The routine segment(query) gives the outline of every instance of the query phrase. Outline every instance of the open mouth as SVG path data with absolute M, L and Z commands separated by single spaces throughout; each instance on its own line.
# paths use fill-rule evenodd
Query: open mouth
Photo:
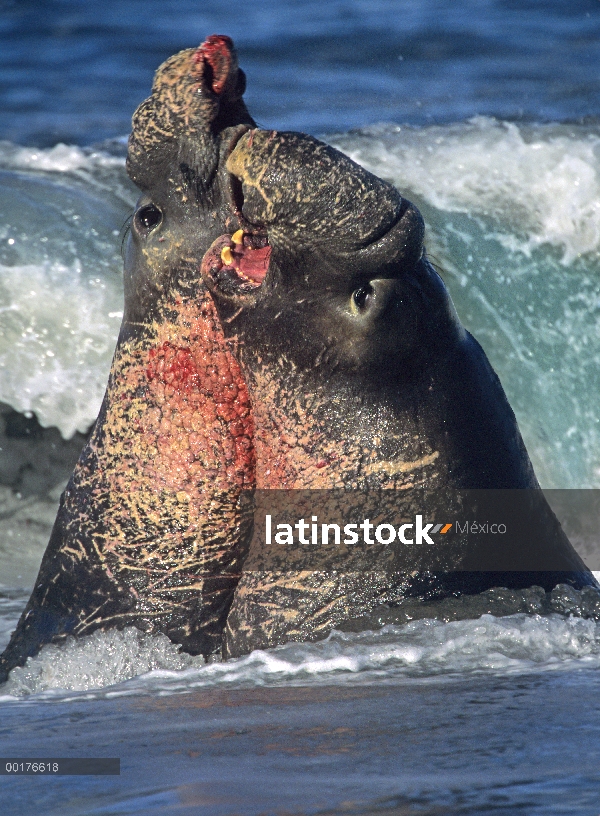
M 220 294 L 232 297 L 238 297 L 251 293 L 261 286 L 267 274 L 271 253 L 266 227 L 248 222 L 243 213 L 244 197 L 240 180 L 234 175 L 227 173 L 227 192 L 231 209 L 239 228 L 231 234 L 221 235 L 215 240 L 204 255 L 201 266 L 201 272 L 211 289 L 218 289 Z M 234 129 L 221 155 L 221 163 L 225 162 L 241 138 L 250 128 L 245 124 Z
M 204 256 L 202 263 L 202 275 L 224 295 L 237 296 L 251 293 L 261 286 L 267 273 L 271 252 L 266 230 L 248 231 L 240 229 L 230 235 L 223 235 L 216 239 Z

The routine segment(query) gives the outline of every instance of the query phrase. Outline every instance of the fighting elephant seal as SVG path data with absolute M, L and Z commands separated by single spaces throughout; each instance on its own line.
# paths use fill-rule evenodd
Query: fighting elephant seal
M 252 130 L 241 137 L 226 163 L 238 183 L 236 201 L 248 225 L 244 232 L 218 238 L 203 260 L 203 273 L 217 306 L 226 334 L 236 341 L 236 351 L 249 391 L 253 413 L 257 488 L 261 510 L 246 566 L 227 623 L 226 654 L 233 655 L 283 642 L 321 637 L 340 621 L 403 598 L 479 592 L 494 585 L 521 587 L 539 584 L 550 590 L 558 581 L 581 587 L 595 582 L 563 533 L 543 498 L 511 409 L 497 377 L 476 340 L 462 327 L 444 284 L 423 253 L 423 222 L 417 210 L 390 186 L 327 145 L 302 134 Z M 357 547 L 318 556 L 299 545 L 268 549 L 261 528 L 269 511 L 269 489 L 314 490 L 313 510 L 315 523 L 322 490 L 382 490 L 378 502 L 414 520 L 425 497 L 447 499 L 447 507 L 464 500 L 464 490 L 527 491 L 541 520 L 532 540 L 513 541 L 500 559 L 489 559 L 478 544 L 455 540 L 454 549 L 403 547 L 384 572 L 385 548 L 376 541 Z M 304 520 L 311 513 L 309 495 L 298 498 Z
M 0 681 L 46 643 L 104 628 L 134 625 L 146 631 L 164 633 L 189 652 L 208 654 L 219 649 L 222 631 L 239 573 L 251 519 L 245 510 L 241 494 L 254 483 L 252 424 L 246 387 L 199 274 L 200 259 L 217 235 L 239 228 L 225 162 L 234 143 L 253 123 L 242 99 L 245 83 L 229 38 L 213 35 L 200 48 L 184 51 L 165 62 L 156 74 L 152 94 L 135 112 L 127 159 L 128 174 L 143 192 L 133 216 L 125 263 L 125 310 L 104 402 L 91 437 L 66 488 L 33 592 L 0 663 Z
M 417 507 L 415 488 L 426 484 L 432 492 L 451 486 L 535 488 L 537 484 L 505 397 L 481 350 L 459 324 L 443 285 L 423 257 L 421 216 L 392 188 L 308 136 L 258 132 L 243 103 L 244 78 L 228 38 L 217 36 L 168 60 L 158 71 L 151 96 L 135 113 L 127 169 L 144 194 L 136 207 L 126 261 L 125 312 L 106 396 L 92 436 L 67 487 L 31 599 L 0 662 L 0 680 L 45 643 L 103 628 L 133 625 L 150 632 L 163 632 L 189 652 L 210 654 L 219 649 L 227 617 L 228 655 L 291 639 L 319 637 L 339 621 L 410 591 L 418 560 L 381 572 L 382 552 L 373 548 L 337 561 L 322 574 L 307 567 L 303 554 L 286 554 L 279 573 L 257 569 L 251 550 L 232 610 L 228 613 L 248 548 L 251 518 L 244 494 L 258 485 L 261 496 L 275 488 L 387 488 L 388 497 L 402 496 L 403 513 Z M 579 586 L 592 580 L 563 537 L 555 545 L 556 576 Z M 204 272 L 215 301 L 199 278 L 202 257 Z

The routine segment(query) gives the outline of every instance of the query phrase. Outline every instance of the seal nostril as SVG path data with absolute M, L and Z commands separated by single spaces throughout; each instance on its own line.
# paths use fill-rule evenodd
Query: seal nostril
M 235 210 L 238 215 L 242 215 L 242 211 L 244 203 L 244 199 L 242 183 L 236 176 L 230 174 L 230 186 L 232 198 Z
M 211 35 L 199 48 L 196 57 L 198 63 L 201 59 L 204 64 L 204 75 L 206 84 L 215 94 L 220 95 L 224 90 L 230 76 L 237 67 L 235 57 L 232 53 L 233 49 L 233 41 L 225 35 Z
M 214 91 L 215 84 L 217 84 L 215 81 L 214 72 L 212 64 L 205 58 L 203 62 L 204 64 L 204 77 L 207 85 Z

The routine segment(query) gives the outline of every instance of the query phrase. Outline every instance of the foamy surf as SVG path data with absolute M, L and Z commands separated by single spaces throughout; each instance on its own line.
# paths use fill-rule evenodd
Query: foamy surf
M 63 145 L 44 150 L 20 147 L 2 141 L 0 151 L 0 399 L 22 413 L 34 412 L 43 427 L 57 426 L 65 438 L 87 430 L 96 417 L 104 391 L 123 310 L 120 232 L 137 196 L 125 173 L 123 156 Z
M 43 425 L 58 427 L 66 439 L 78 431 L 85 432 L 96 418 L 103 396 L 122 314 L 120 281 L 87 276 L 79 260 L 72 265 L 44 262 L 37 264 L 8 266 L 0 265 L 0 309 L 2 313 L 2 329 L 0 339 L 0 389 L 3 400 L 22 413 L 34 412 Z
M 515 614 L 504 618 L 486 614 L 475 620 L 445 622 L 429 619 L 414 621 L 402 626 L 386 625 L 379 630 L 358 633 L 334 632 L 325 640 L 315 643 L 291 643 L 268 650 L 257 650 L 242 658 L 205 664 L 203 658 L 184 654 L 164 636 L 146 635 L 133 628 L 96 633 L 78 640 L 70 639 L 62 646 L 47 645 L 38 656 L 29 659 L 25 667 L 14 669 L 0 692 L 2 702 L 21 698 L 50 699 L 73 698 L 73 692 L 85 692 L 85 699 L 146 694 L 170 695 L 202 688 L 243 688 L 286 685 L 311 686 L 382 682 L 395 683 L 417 678 L 430 678 L 459 674 L 511 674 L 600 667 L 600 622 L 574 617 Z
M 462 320 L 482 344 L 499 375 L 517 417 L 539 478 L 544 487 L 598 487 L 600 483 L 600 437 L 595 400 L 600 387 L 598 360 L 600 292 L 600 173 L 600 134 L 585 125 L 521 125 L 478 116 L 467 123 L 419 128 L 382 125 L 330 138 L 331 142 L 374 172 L 392 181 L 423 210 L 427 225 L 427 249 L 442 270 Z M 46 150 L 21 147 L 0 143 L 0 164 L 5 200 L 0 193 L 0 241 L 2 332 L 0 336 L 0 400 L 23 412 L 33 411 L 43 426 L 57 426 L 65 438 L 87 429 L 95 418 L 105 385 L 123 309 L 119 233 L 137 195 L 125 173 L 122 143 L 114 151 L 58 145 Z
M 451 213 L 465 213 L 480 218 L 494 235 L 501 236 L 507 249 L 529 255 L 533 249 L 545 245 L 559 249 L 562 264 L 568 265 L 583 255 L 597 252 L 600 245 L 600 135 L 595 127 L 559 124 L 520 125 L 479 115 L 466 123 L 418 128 L 383 124 L 336 138 L 333 142 L 354 159 L 436 209 Z

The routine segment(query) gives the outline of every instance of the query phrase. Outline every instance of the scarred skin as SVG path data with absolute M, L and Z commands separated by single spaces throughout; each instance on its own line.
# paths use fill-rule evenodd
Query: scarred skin
M 241 98 L 246 84 L 228 37 L 213 36 L 199 48 L 181 52 L 167 61 L 156 74 L 151 97 L 141 104 L 134 116 L 127 161 L 127 172 L 143 193 L 133 216 L 125 263 L 125 310 L 106 394 L 97 422 L 66 489 L 32 596 L 0 663 L 0 681 L 46 643 L 102 629 L 132 625 L 148 632 L 162 632 L 189 652 L 207 655 L 219 649 L 223 627 L 245 553 L 251 521 L 242 493 L 254 485 L 253 429 L 248 394 L 230 341 L 225 338 L 212 301 L 199 275 L 200 260 L 216 236 L 241 226 L 231 201 L 230 178 L 223 165 L 236 139 L 253 124 Z
M 325 506 L 309 494 L 303 515 L 334 508 L 344 518 L 348 499 L 331 493 L 331 488 L 385 488 L 371 517 L 399 507 L 405 519 L 420 511 L 421 489 L 443 498 L 453 487 L 538 487 L 511 410 L 481 349 L 460 324 L 444 286 L 422 254 L 423 224 L 419 213 L 392 188 L 332 149 L 307 136 L 256 130 L 242 100 L 245 83 L 229 38 L 214 35 L 199 48 L 177 54 L 158 69 L 151 96 L 134 114 L 126 168 L 143 193 L 133 217 L 125 265 L 125 311 L 105 399 L 93 432 L 65 492 L 33 594 L 0 663 L 0 680 L 47 643 L 105 628 L 132 625 L 149 632 L 163 632 L 190 653 L 211 654 L 220 650 L 227 618 L 225 656 L 282 642 L 321 637 L 339 622 L 409 595 L 425 596 L 428 570 L 448 574 L 458 566 L 452 555 L 427 550 L 392 560 L 382 546 L 323 552 L 317 565 L 301 551 L 265 550 L 259 524 L 251 541 L 252 509 L 246 499 L 256 486 L 254 514 L 259 521 L 276 489 L 325 489 Z M 551 553 L 558 568 L 551 578 L 581 586 L 593 580 L 566 540 L 558 536 Z M 462 578 L 459 591 L 481 589 Z
M 539 488 L 512 411 L 497 378 L 479 345 L 460 324 L 447 290 L 423 253 L 423 224 L 419 212 L 394 189 L 330 147 L 302 134 L 253 130 L 241 137 L 226 164 L 240 182 L 243 217 L 270 248 L 267 267 L 250 277 L 244 271 L 245 250 L 224 234 L 215 242 L 203 260 L 203 273 L 214 298 L 227 336 L 236 340 L 236 352 L 250 392 L 253 413 L 257 489 L 384 489 L 378 507 L 412 522 L 428 497 L 456 510 L 456 490 Z M 230 657 L 290 640 L 320 639 L 340 622 L 410 595 L 421 597 L 479 591 L 495 585 L 526 587 L 536 583 L 551 589 L 559 580 L 580 587 L 595 582 L 559 528 L 539 492 L 546 526 L 530 553 L 514 552 L 528 567 L 510 573 L 469 571 L 464 564 L 482 564 L 475 551 L 468 562 L 459 541 L 454 550 L 406 548 L 386 562 L 385 548 L 377 544 L 321 553 L 318 563 L 310 549 L 264 546 L 264 515 L 283 502 L 258 492 L 254 538 L 227 622 L 225 653 Z M 328 519 L 327 513 L 338 501 L 318 492 L 281 517 Z

